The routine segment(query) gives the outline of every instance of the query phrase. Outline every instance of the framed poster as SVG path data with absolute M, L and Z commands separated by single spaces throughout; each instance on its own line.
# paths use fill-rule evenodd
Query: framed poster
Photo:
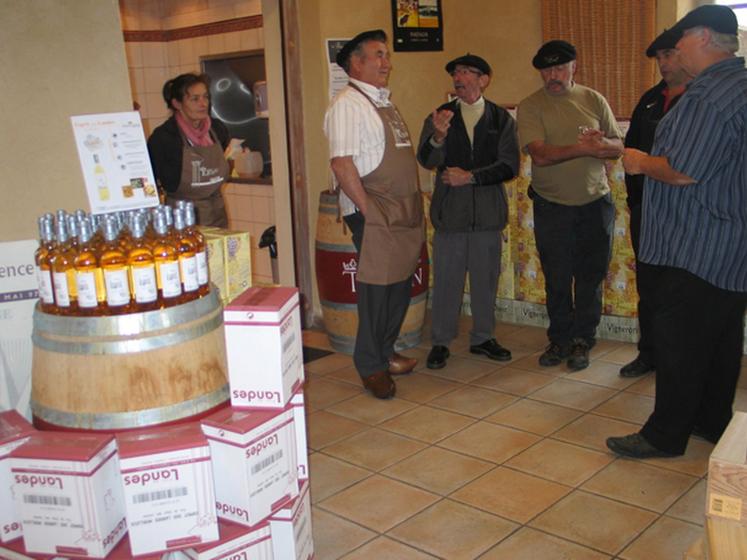
M 442 17 L 441 0 L 392 0 L 393 38 L 393 51 L 443 51 Z

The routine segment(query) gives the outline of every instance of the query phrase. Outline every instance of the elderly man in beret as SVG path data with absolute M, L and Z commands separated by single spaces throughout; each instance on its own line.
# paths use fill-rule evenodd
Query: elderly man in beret
M 384 399 L 393 397 L 397 388 L 391 376 L 410 373 L 418 361 L 394 352 L 394 346 L 409 305 L 412 281 L 424 240 L 424 222 L 422 201 L 418 185 L 417 166 L 408 130 L 396 107 L 389 100 L 388 80 L 391 68 L 386 34 L 381 29 L 361 33 L 343 46 L 336 60 L 350 77 L 348 84 L 332 101 L 325 118 L 325 132 L 329 141 L 330 163 L 337 185 L 341 188 L 340 203 L 344 219 L 351 231 L 358 254 L 356 290 L 359 321 L 353 359 L 364 385 L 375 397 Z
M 638 433 L 607 439 L 607 447 L 620 455 L 638 458 L 683 455 L 691 433 L 712 442 L 718 441 L 730 421 L 743 352 L 744 316 L 747 300 L 747 100 L 747 72 L 744 58 L 734 56 L 739 46 L 737 17 L 727 6 L 704 5 L 686 14 L 671 30 L 679 37 L 676 46 L 683 69 L 694 77 L 680 101 L 658 124 L 651 154 L 627 147 L 623 160 L 627 173 L 645 175 L 640 257 L 655 273 L 653 325 L 657 373 L 654 411 Z
M 672 109 L 685 91 L 686 85 L 691 79 L 680 63 L 678 51 L 674 48 L 678 37 L 669 30 L 664 30 L 651 44 L 646 51 L 646 56 L 656 60 L 662 79 L 658 84 L 644 93 L 634 110 L 630 122 L 630 126 L 625 138 L 625 147 L 635 148 L 647 152 L 651 150 L 657 125 L 667 112 Z M 652 328 L 652 300 L 654 287 L 651 281 L 647 265 L 638 259 L 644 179 L 644 175 L 625 174 L 625 180 L 627 195 L 627 202 L 630 214 L 630 231 L 632 244 L 636 258 L 636 283 L 639 296 L 638 309 L 639 338 L 637 358 L 620 368 L 620 377 L 639 377 L 655 369 L 654 347 Z
M 533 201 L 535 238 L 545 279 L 547 308 L 550 324 L 547 332 L 550 343 L 539 359 L 540 366 L 555 366 L 565 360 L 572 371 L 588 368 L 590 350 L 595 343 L 596 329 L 601 318 L 602 284 L 608 270 L 615 213 L 603 161 L 616 158 L 622 153 L 622 135 L 607 101 L 598 92 L 573 82 L 576 65 L 576 48 L 563 40 L 553 40 L 541 46 L 531 63 L 539 70 L 544 86 L 521 102 L 518 109 L 518 130 L 520 147 L 532 157 L 532 182 L 528 193 Z
M 434 284 L 432 306 L 432 348 L 425 363 L 429 369 L 443 368 L 449 355 L 448 345 L 457 335 L 466 272 L 469 272 L 473 326 L 470 336 L 470 352 L 500 361 L 511 360 L 511 352 L 494 339 L 495 317 L 494 310 L 501 258 L 502 229 L 506 226 L 508 214 L 504 182 L 513 178 L 518 171 L 519 155 L 513 118 L 504 110 L 482 96 L 491 79 L 491 68 L 483 58 L 469 53 L 449 62 L 444 69 L 452 76 L 456 99 L 440 106 L 425 119 L 417 153 L 418 160 L 425 168 L 438 170 L 430 213 L 435 232 L 433 243 Z

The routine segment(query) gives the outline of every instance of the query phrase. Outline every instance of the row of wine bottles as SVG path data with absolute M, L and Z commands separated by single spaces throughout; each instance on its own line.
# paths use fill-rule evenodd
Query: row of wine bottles
M 82 209 L 70 214 L 63 210 L 39 217 L 40 244 L 34 256 L 38 271 L 40 310 L 52 314 L 79 316 L 113 315 L 146 311 L 177 305 L 206 295 L 210 289 L 206 242 L 195 224 L 195 211 L 192 202 L 180 201 L 176 208 L 166 206 L 100 215 L 87 215 Z

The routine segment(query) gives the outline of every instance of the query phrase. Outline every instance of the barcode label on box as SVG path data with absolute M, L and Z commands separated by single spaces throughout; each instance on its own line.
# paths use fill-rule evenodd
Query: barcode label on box
M 740 521 L 742 516 L 742 501 L 741 499 L 718 494 L 710 494 L 709 505 L 708 511 L 709 515 Z
M 255 475 L 259 472 L 277 461 L 282 458 L 283 454 L 283 450 L 282 449 L 271 455 L 252 466 L 251 470 L 251 474 Z
M 149 502 L 185 496 L 188 494 L 188 487 L 179 487 L 177 488 L 167 489 L 133 495 L 133 504 L 139 504 Z
M 70 507 L 72 503 L 70 498 L 62 496 L 29 495 L 23 495 L 23 499 L 24 503 L 46 505 Z

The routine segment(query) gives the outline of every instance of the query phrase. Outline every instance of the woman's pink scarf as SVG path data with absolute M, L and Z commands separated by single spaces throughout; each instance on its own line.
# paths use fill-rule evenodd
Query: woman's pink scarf
M 212 137 L 210 136 L 211 120 L 209 116 L 204 119 L 198 128 L 196 128 L 188 121 L 184 117 L 180 111 L 175 111 L 175 119 L 180 129 L 185 135 L 192 145 L 197 146 L 210 146 L 214 144 Z

